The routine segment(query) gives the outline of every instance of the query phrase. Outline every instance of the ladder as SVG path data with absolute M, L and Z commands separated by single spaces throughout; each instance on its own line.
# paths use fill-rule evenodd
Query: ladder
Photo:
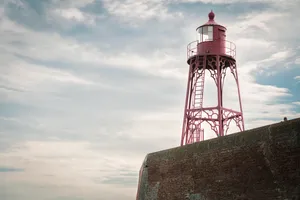
M 205 71 L 204 69 L 200 75 L 196 78 L 195 77 L 194 94 L 194 108 L 198 109 L 202 108 L 203 104 L 204 83 L 205 77 Z M 205 140 L 204 139 L 204 129 L 201 128 L 201 124 L 197 124 L 199 125 L 196 125 L 196 129 L 193 135 L 193 141 L 197 142 Z M 201 119 L 202 113 L 201 111 L 198 115 L 198 117 L 200 117 Z M 202 63 L 203 65 L 203 62 Z
M 204 130 L 203 128 L 202 130 L 200 125 L 196 130 L 196 133 L 194 135 L 194 140 L 193 141 L 197 142 L 205 140 L 204 139 Z
M 196 82 L 195 81 L 194 92 L 195 90 L 194 97 L 194 108 L 202 108 L 203 104 L 203 100 L 204 84 L 205 74 L 205 70 L 203 70 L 202 74 L 195 80 Z

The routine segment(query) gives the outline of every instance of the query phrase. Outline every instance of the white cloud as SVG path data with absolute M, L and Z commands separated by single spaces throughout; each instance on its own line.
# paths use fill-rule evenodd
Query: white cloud
M 300 106 L 300 101 L 296 102 L 293 102 L 294 105 Z
M 77 196 L 90 197 L 90 199 L 99 199 L 99 191 L 104 194 L 101 198 L 109 199 L 124 195 L 124 199 L 130 199 L 126 190 L 127 187 L 121 187 L 113 183 L 110 185 L 105 184 L 104 181 L 117 175 L 122 176 L 122 172 L 128 174 L 127 178 L 133 181 L 137 180 L 138 171 L 138 167 L 141 158 L 127 160 L 124 156 L 102 151 L 98 152 L 94 150 L 89 149 L 89 144 L 85 142 L 69 142 L 51 141 L 53 142 L 30 141 L 22 144 L 22 146 L 13 146 L 10 152 L 4 152 L 0 153 L 0 159 L 3 166 L 20 168 L 24 169 L 24 172 L 7 174 L 4 180 L 4 184 L 12 186 L 16 184 L 17 188 L 19 183 L 25 183 L 35 188 L 38 193 L 42 192 L 49 197 L 53 198 L 64 195 L 76 197 Z M 54 192 L 51 192 L 52 185 L 65 189 L 59 189 Z M 28 192 L 22 191 L 23 198 L 31 197 Z M 38 188 L 42 186 L 49 189 L 42 191 Z M 117 192 L 113 187 L 120 187 Z M 16 190 L 17 195 L 21 190 Z
M 280 51 L 282 52 L 277 52 L 271 55 L 271 57 L 263 60 L 260 62 L 268 62 L 272 61 L 275 62 L 273 61 L 277 62 L 282 61 L 294 55 L 290 53 L 292 52 L 286 51 Z
M 278 13 L 272 11 L 266 12 L 258 13 L 256 12 L 244 15 L 245 16 L 240 16 L 237 18 L 242 20 L 243 21 L 239 23 L 239 25 L 243 31 L 247 30 L 249 27 L 254 26 L 261 29 L 266 32 L 269 33 L 271 33 L 271 28 L 268 24 L 269 21 L 279 19 L 277 18 L 281 18 L 287 15 L 288 14 L 282 13 Z
M 54 97 L 46 97 L 50 94 L 54 94 L 61 90 L 61 85 L 66 85 L 89 86 L 101 86 L 101 84 L 95 83 L 78 77 L 68 72 L 65 72 L 61 70 L 56 70 L 47 68 L 40 65 L 31 65 L 26 63 L 18 62 L 13 63 L 9 64 L 7 70 L 2 70 L 0 77 L 0 90 L 1 102 L 12 102 L 27 103 L 32 104 L 39 103 L 38 99 L 44 98 L 50 100 Z
M 16 61 L 8 64 L 6 69 L 2 69 L 2 74 L 0 75 L 6 83 L 11 83 L 10 86 L 18 88 L 23 90 L 27 90 L 38 89 L 43 83 L 47 83 L 49 81 L 69 82 L 75 84 L 79 84 L 88 85 L 93 84 L 91 81 L 85 80 L 77 77 L 67 72 L 60 70 L 51 69 L 44 66 L 39 65 L 29 64 L 25 62 L 20 62 Z M 52 83 L 54 82 L 49 82 Z
M 276 74 L 278 70 L 282 70 L 283 66 L 285 66 L 285 64 L 280 65 L 279 63 L 280 63 L 292 57 L 297 53 L 291 50 L 284 50 L 282 51 L 273 53 L 270 57 L 262 60 L 258 62 L 258 67 L 259 73 L 264 73 L 267 75 L 272 75 Z
M 294 4 L 286 4 L 286 6 L 290 6 L 290 9 L 280 8 L 282 12 L 278 12 L 274 9 L 269 9 L 265 11 L 255 11 L 238 16 L 236 23 L 232 23 L 228 25 L 228 38 L 236 43 L 237 47 L 237 59 L 240 67 L 252 65 L 253 68 L 246 67 L 247 69 L 243 68 L 242 70 L 253 71 L 266 75 L 274 75 L 283 68 L 287 68 L 291 63 L 287 63 L 288 59 L 294 59 L 297 53 L 297 47 L 291 43 L 287 44 L 287 41 L 294 41 L 297 35 L 293 33 L 281 34 L 281 30 L 290 28 L 289 27 L 293 25 L 289 23 L 289 19 L 293 16 L 297 15 L 297 11 L 293 9 L 293 5 L 297 3 L 294 1 L 290 2 Z
M 55 7 L 62 8 L 80 8 L 88 5 L 93 3 L 94 2 L 96 1 L 94 0 L 63 0 L 65 1 L 57 0 L 51 0 L 51 3 L 55 5 Z
M 77 8 L 70 8 L 66 9 L 58 9 L 54 10 L 54 13 L 61 16 L 62 17 L 69 20 L 74 20 L 81 23 L 92 24 L 94 24 L 96 16 L 95 16 L 88 14 L 84 13 Z
M 241 1 L 237 0 L 171 0 L 171 2 L 175 2 L 192 3 L 199 2 L 207 4 L 229 4 L 238 3 Z M 297 0 L 293 0 L 286 2 L 288 1 L 282 0 L 244 0 L 243 3 L 271 3 L 279 6 L 280 5 L 289 5 L 295 2 L 297 2 Z
M 167 1 L 155 0 L 150 1 L 144 0 L 139 1 L 131 0 L 127 0 L 123 1 L 117 0 L 104 0 L 104 5 L 108 12 L 113 15 L 120 17 L 123 20 L 131 22 L 133 25 L 137 25 L 134 23 L 138 23 L 138 20 L 145 21 L 143 20 L 148 20 L 153 18 L 161 20 L 172 19 L 180 17 L 182 17 L 182 13 L 170 13 L 166 5 Z
M 20 0 L 5 0 L 1 3 L 4 3 L 6 5 L 10 3 L 11 4 L 13 4 L 19 7 L 23 7 L 21 8 L 25 7 L 25 5 L 24 1 Z
M 142 55 L 137 52 L 125 52 L 117 48 L 113 54 L 109 53 L 98 46 L 92 45 L 93 44 L 82 43 L 70 38 L 65 38 L 55 33 L 51 34 L 47 33 L 36 32 L 28 29 L 7 19 L 3 19 L 0 23 L 0 29 L 2 32 L 0 41 L 5 53 L 10 54 L 17 54 L 42 61 L 59 61 L 67 63 L 82 64 L 99 67 L 104 66 L 108 66 L 121 68 L 124 67 L 150 73 L 154 75 L 172 77 L 182 77 L 182 74 L 175 69 L 167 67 L 172 65 L 179 60 L 176 56 L 177 52 L 170 49 L 163 49 L 157 50 L 149 54 Z M 15 41 L 19 41 L 22 45 L 10 45 Z
M 152 23 L 154 31 L 149 33 L 142 22 L 149 22 L 160 14 L 163 19 L 176 19 L 177 13 L 172 13 L 167 8 L 167 2 L 159 1 L 110 1 L 106 0 L 104 5 L 112 15 L 139 25 L 140 30 L 144 31 L 142 40 L 134 40 L 140 36 L 136 35 L 122 40 L 123 34 L 114 32 L 110 38 L 95 38 L 89 43 L 77 40 L 77 36 L 69 37 L 56 33 L 34 31 L 5 17 L 0 20 L 0 85 L 8 87 L 0 89 L 1 101 L 12 102 L 29 106 L 30 112 L 26 110 L 11 116 L 6 116 L 4 111 L 0 117 L 0 125 L 6 124 L 8 128 L 0 130 L 2 141 L 13 143 L 11 140 L 19 138 L 17 144 L 8 148 L 6 152 L 0 154 L 0 160 L 8 167 L 26 168 L 21 174 L 10 174 L 4 184 L 27 189 L 38 188 L 36 199 L 42 199 L 42 194 L 76 196 L 91 199 L 99 199 L 99 193 L 106 195 L 101 197 L 105 199 L 132 199 L 136 191 L 136 185 L 110 185 L 106 183 L 117 178 L 127 181 L 123 173 L 124 169 L 137 174 L 145 153 L 177 146 L 180 139 L 187 72 L 185 41 L 195 40 L 193 21 L 177 21 L 178 27 L 166 22 Z M 247 129 L 279 121 L 285 116 L 292 118 L 298 116 L 293 107 L 299 104 L 278 103 L 282 98 L 291 97 L 291 93 L 287 88 L 258 84 L 253 73 L 259 71 L 262 64 L 265 68 L 286 60 L 295 50 L 280 39 L 258 34 L 257 28 L 261 28 L 265 34 L 277 30 L 276 23 L 280 14 L 285 18 L 291 17 L 289 13 L 269 12 L 264 14 L 257 13 L 246 14 L 227 26 L 229 39 L 237 44 L 238 54 L 238 68 L 246 126 Z M 54 1 L 61 15 L 68 19 L 84 22 L 89 19 L 87 15 L 78 9 L 93 1 Z M 237 93 L 235 84 L 229 74 L 226 77 L 224 97 L 226 106 L 236 109 L 238 105 L 233 94 Z M 205 104 L 213 102 L 216 98 L 212 80 L 205 87 Z M 167 42 L 162 42 L 154 47 L 150 45 L 158 39 L 156 33 L 163 27 L 170 27 L 158 40 Z M 16 132 L 11 128 L 17 124 L 31 129 Z M 20 189 L 16 194 L 33 199 L 30 194 Z M 91 32 L 98 31 L 97 27 L 105 25 L 94 22 L 94 26 L 89 26 Z M 206 126 L 206 138 L 215 137 Z M 26 91 L 35 91 L 30 93 L 8 90 L 15 88 Z M 245 34 L 249 27 L 257 25 L 255 30 Z M 116 37 L 121 38 L 116 46 L 112 45 Z M 128 179 L 134 182 L 135 174 Z M 139 30 L 131 27 L 127 28 L 131 31 Z M 284 30 L 290 25 L 282 24 Z M 174 39 L 184 44 L 173 43 Z M 40 189 L 43 184 L 48 190 Z M 125 44 L 125 40 L 132 41 Z M 53 184 L 59 185 L 57 189 Z

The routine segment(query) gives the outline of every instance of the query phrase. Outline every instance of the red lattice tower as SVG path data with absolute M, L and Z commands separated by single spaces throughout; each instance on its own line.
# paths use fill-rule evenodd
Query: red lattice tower
M 218 137 L 226 135 L 231 121 L 234 120 L 240 131 L 244 131 L 244 124 L 241 100 L 237 69 L 235 57 L 236 55 L 236 47 L 232 42 L 226 41 L 226 28 L 218 24 L 214 21 L 215 14 L 211 11 L 208 16 L 209 20 L 207 23 L 197 28 L 198 40 L 190 43 L 187 48 L 187 62 L 189 65 L 189 69 L 185 107 L 181 141 L 181 146 L 184 145 L 204 140 L 204 131 L 201 127 L 203 122 L 207 122 Z M 223 86 L 227 70 L 229 70 L 235 79 L 238 91 L 238 97 L 240 110 L 237 111 L 223 107 Z M 208 70 L 214 81 L 217 88 L 217 106 L 213 107 L 203 107 L 203 98 L 205 74 Z

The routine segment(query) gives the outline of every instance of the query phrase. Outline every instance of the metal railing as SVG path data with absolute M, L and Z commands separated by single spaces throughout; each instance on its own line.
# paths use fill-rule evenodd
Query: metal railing
M 225 40 L 225 48 L 224 46 L 225 50 L 225 54 L 230 56 L 234 58 L 235 60 L 236 56 L 236 45 L 232 42 Z
M 188 44 L 187 47 L 187 59 L 188 59 L 193 56 L 197 54 L 197 48 L 198 40 L 194 41 Z
M 236 56 L 236 45 L 232 42 L 225 40 L 225 46 L 221 46 L 221 43 L 217 43 L 220 44 L 219 48 L 224 49 L 225 49 L 225 54 L 234 58 L 235 60 Z M 193 56 L 197 54 L 197 45 L 199 44 L 198 40 L 192 42 L 187 45 L 187 59 L 188 59 Z M 215 48 L 217 48 L 216 46 Z

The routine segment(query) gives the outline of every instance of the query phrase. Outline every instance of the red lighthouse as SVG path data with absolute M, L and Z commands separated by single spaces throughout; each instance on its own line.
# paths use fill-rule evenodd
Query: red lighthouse
M 187 62 L 189 66 L 189 72 L 188 77 L 186 98 L 182 131 L 181 142 L 181 146 L 184 145 L 204 140 L 204 129 L 201 127 L 204 122 L 208 123 L 217 136 L 224 136 L 227 132 L 231 121 L 233 120 L 242 132 L 244 129 L 244 123 L 238 78 L 236 62 L 235 58 L 236 54 L 236 50 L 235 46 L 232 42 L 226 41 L 226 29 L 224 26 L 217 24 L 214 20 L 215 14 L 211 11 L 208 16 L 209 17 L 209 21 L 196 29 L 198 37 L 196 41 L 189 43 L 187 49 Z M 226 72 L 227 71 L 231 72 L 235 80 L 237 88 L 239 105 L 239 110 L 237 111 L 223 107 L 223 89 Z M 213 107 L 203 107 L 203 99 L 205 72 L 208 72 L 213 79 L 217 90 L 217 105 Z

